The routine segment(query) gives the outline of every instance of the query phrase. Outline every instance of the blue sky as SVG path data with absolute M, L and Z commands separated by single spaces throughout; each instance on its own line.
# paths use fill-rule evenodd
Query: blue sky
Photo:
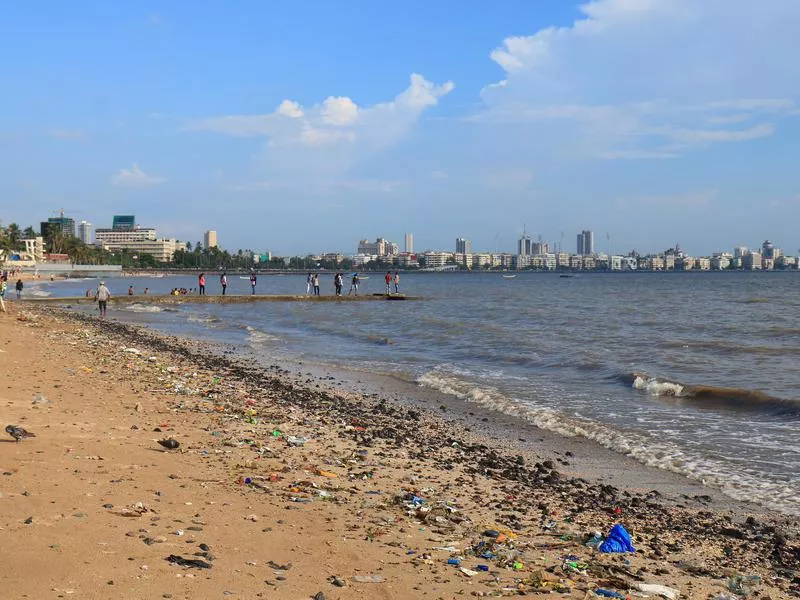
M 559 0 L 428 2 L 215 2 L 69 3 L 34 0 L 6 5 L 0 25 L 0 220 L 34 224 L 63 207 L 74 218 L 107 227 L 114 213 L 135 213 L 141 225 L 156 226 L 163 235 L 196 241 L 208 227 L 217 229 L 223 247 L 270 250 L 278 254 L 354 250 L 358 239 L 382 236 L 402 243 L 403 232 L 414 232 L 416 250 L 453 247 L 456 236 L 472 239 L 474 249 L 510 251 L 522 229 L 573 249 L 575 233 L 589 227 L 615 251 L 658 251 L 678 242 L 694 254 L 759 243 L 768 237 L 791 253 L 800 248 L 800 176 L 796 158 L 800 144 L 800 60 L 800 4 L 795 0 L 599 0 L 587 3 Z

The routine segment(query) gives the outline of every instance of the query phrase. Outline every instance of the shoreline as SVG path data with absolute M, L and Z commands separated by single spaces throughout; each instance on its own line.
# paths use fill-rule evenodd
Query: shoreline
M 758 574 L 764 593 L 797 593 L 797 525 L 788 518 L 742 504 L 734 514 L 707 498 L 663 500 L 661 491 L 630 491 L 569 475 L 556 457 L 540 455 L 536 440 L 518 452 L 433 412 L 383 398 L 370 398 L 274 367 L 266 368 L 241 360 L 220 346 L 221 355 L 207 350 L 209 345 L 44 306 L 15 303 L 3 323 L 35 349 L 45 343 L 52 365 L 31 355 L 40 369 L 57 371 L 57 389 L 76 388 L 92 397 L 69 406 L 114 435 L 93 441 L 107 471 L 115 463 L 108 453 L 137 454 L 162 472 L 178 461 L 188 470 L 211 470 L 193 483 L 182 474 L 179 480 L 199 494 L 212 474 L 216 502 L 245 503 L 273 527 L 294 513 L 295 526 L 324 517 L 317 532 L 326 543 L 310 552 L 319 567 L 301 575 L 288 570 L 285 582 L 268 573 L 272 586 L 255 576 L 252 588 L 267 597 L 311 597 L 319 588 L 330 598 L 371 597 L 406 598 L 437 590 L 434 597 L 454 597 L 458 594 L 495 595 L 567 586 L 570 597 L 583 597 L 597 586 L 629 591 L 643 580 L 677 587 L 690 598 L 725 591 L 731 577 Z M 0 354 L 3 366 L 17 376 L 7 398 L 20 425 L 42 433 L 60 428 L 72 439 L 83 439 L 81 427 L 40 417 L 60 406 L 30 410 L 35 381 L 12 358 L 21 351 L 15 346 Z M 633 532 L 637 551 L 619 574 L 619 555 L 602 555 L 582 545 L 583 534 L 607 529 L 620 520 Z M 155 436 L 141 427 L 131 431 L 130 421 L 142 421 L 148 414 L 152 423 L 168 420 L 176 435 L 187 436 L 186 449 L 177 454 L 153 453 L 142 442 Z M 499 559 L 477 559 L 468 552 L 487 529 L 508 529 L 515 537 L 496 549 L 512 551 L 521 569 Z M 176 580 L 174 567 L 162 565 L 143 575 L 138 559 L 129 564 L 121 555 L 117 566 L 134 588 L 149 577 L 180 585 L 182 592 L 201 581 Z M 21 535 L 27 515 L 2 502 L 3 535 Z M 22 461 L 13 477 L 23 478 L 39 438 L 10 446 Z M 365 584 L 347 579 L 366 563 L 386 571 L 383 582 Z M 237 513 L 218 515 L 226 528 L 253 531 L 252 523 Z M 274 427 L 313 439 L 297 449 L 269 432 Z M 4 563 L 19 565 L 24 553 L 8 539 L 1 545 Z M 406 499 L 407 494 L 423 497 L 428 507 L 450 507 L 423 513 Z M 565 569 L 563 555 L 577 555 L 588 567 Z M 242 486 L 231 473 L 264 473 Z M 94 357 L 102 366 L 80 376 L 81 364 Z M 459 555 L 472 575 L 446 563 L 447 558 Z M 120 403 L 94 398 L 93 391 L 105 389 Z M 326 578 L 339 575 L 347 581 L 343 589 L 331 585 Z M 360 516 L 345 527 L 330 524 L 347 519 L 355 509 Z M 480 560 L 488 564 L 492 576 L 472 570 Z M 204 581 L 219 594 L 216 570 Z M 345 558 L 332 573 L 329 553 Z M 88 390 L 72 377 L 91 378 Z M 46 493 L 48 481 L 29 481 Z M 222 558 L 235 550 L 222 543 Z M 24 505 L 27 496 L 14 495 L 14 501 Z M 320 474 L 331 471 L 348 480 Z M 165 545 L 179 542 L 166 535 Z M 65 367 L 77 373 L 63 376 Z

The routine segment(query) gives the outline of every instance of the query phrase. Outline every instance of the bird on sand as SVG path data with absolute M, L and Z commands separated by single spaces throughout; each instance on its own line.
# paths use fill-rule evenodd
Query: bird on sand
M 179 448 L 180 444 L 177 440 L 170 438 L 166 439 L 160 440 L 157 442 L 163 447 L 168 450 L 173 450 Z
M 15 425 L 9 425 L 5 427 L 5 431 L 14 438 L 17 443 L 22 439 L 32 437 L 36 437 L 34 433 L 29 432 L 23 428 Z

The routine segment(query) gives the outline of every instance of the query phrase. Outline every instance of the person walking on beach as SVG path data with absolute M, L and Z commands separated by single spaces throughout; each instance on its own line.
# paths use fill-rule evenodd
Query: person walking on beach
M 95 299 L 97 300 L 101 318 L 105 318 L 107 310 L 107 305 L 108 301 L 111 297 L 111 294 L 104 281 L 101 281 L 96 291 L 95 295 Z
M 17 300 L 21 299 L 21 297 L 24 285 L 22 280 L 23 279 L 19 278 L 16 283 L 16 288 Z
M 205 274 L 201 272 L 198 278 L 199 290 L 199 295 L 205 295 L 205 287 L 206 281 Z
M 311 294 L 313 283 L 313 277 L 310 271 L 307 275 L 307 295 Z
M 256 273 L 252 272 L 249 279 L 251 287 L 251 294 L 255 296 L 255 289 L 257 282 Z
M 316 273 L 313 276 L 313 287 L 315 297 L 320 295 L 319 275 L 320 274 Z
M 0 310 L 5 314 L 6 310 L 4 302 L 5 295 L 7 288 L 7 282 L 5 278 L 0 278 Z
M 227 277 L 225 272 L 224 271 L 220 277 L 220 284 L 222 288 L 222 295 L 225 296 L 226 294 L 226 289 L 228 284 Z
M 395 293 L 399 293 L 399 287 L 400 277 L 398 272 L 396 271 L 394 275 L 394 285 Z
M 387 271 L 387 272 L 385 276 L 386 292 L 387 295 L 391 293 L 391 288 L 392 276 L 390 271 Z
M 359 278 L 357 273 L 353 273 L 351 280 L 351 287 L 348 293 L 348 297 L 352 292 L 356 297 L 358 294 Z

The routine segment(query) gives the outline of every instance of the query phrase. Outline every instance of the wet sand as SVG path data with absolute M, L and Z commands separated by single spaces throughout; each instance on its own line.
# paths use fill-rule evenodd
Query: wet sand
M 581 457 L 553 454 L 533 437 L 517 447 L 457 420 L 442 419 L 439 410 L 359 394 L 334 381 L 263 368 L 206 345 L 39 305 L 13 303 L 0 319 L 4 333 L 0 356 L 5 382 L 0 398 L 5 420 L 36 433 L 37 438 L 0 443 L 0 552 L 3 598 L 450 598 L 549 593 L 557 589 L 566 598 L 596 598 L 596 587 L 630 597 L 639 584 L 660 584 L 681 590 L 683 598 L 709 598 L 748 586 L 762 598 L 792 597 L 799 589 L 797 523 L 744 505 L 719 505 L 712 496 L 664 497 L 665 490 L 624 489 L 582 475 Z M 636 554 L 603 554 L 583 544 L 585 537 L 620 522 L 632 532 Z M 180 441 L 180 448 L 169 453 L 156 443 L 167 436 Z M 183 567 L 167 560 L 170 556 L 202 562 Z

